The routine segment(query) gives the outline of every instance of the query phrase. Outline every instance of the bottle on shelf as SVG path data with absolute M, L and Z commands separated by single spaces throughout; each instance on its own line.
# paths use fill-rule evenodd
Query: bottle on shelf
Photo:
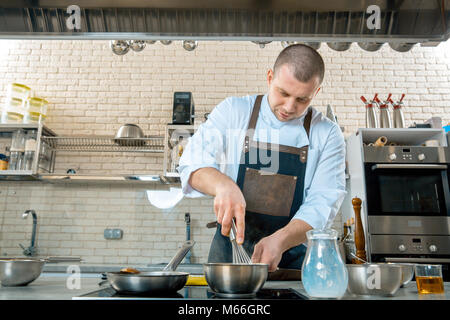
M 376 99 L 378 94 L 375 94 L 373 101 L 368 102 L 363 95 L 359 98 L 365 103 L 366 109 L 366 128 L 378 128 L 378 124 L 375 107 L 377 106 L 377 104 L 375 100 Z
M 402 109 L 403 105 L 403 98 L 406 96 L 403 93 L 399 101 L 395 102 L 391 99 L 389 97 L 388 101 L 392 104 L 393 108 L 393 122 L 394 128 L 404 128 L 405 126 L 405 122 L 403 113 Z
M 392 123 L 389 111 L 389 100 L 392 94 L 389 94 L 387 100 L 386 100 L 382 102 L 378 99 L 378 97 L 374 100 L 379 104 L 380 114 L 380 128 L 392 128 Z

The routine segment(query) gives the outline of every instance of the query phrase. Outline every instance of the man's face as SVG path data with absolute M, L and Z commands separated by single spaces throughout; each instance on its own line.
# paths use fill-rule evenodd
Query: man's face
M 288 65 L 286 63 L 280 67 L 276 76 L 274 76 L 273 70 L 269 70 L 267 77 L 269 88 L 268 99 L 270 107 L 278 120 L 284 122 L 290 121 L 303 115 L 313 99 L 320 89 L 320 85 L 318 77 L 314 77 L 309 81 L 305 83 L 297 80 L 293 74 L 289 69 Z

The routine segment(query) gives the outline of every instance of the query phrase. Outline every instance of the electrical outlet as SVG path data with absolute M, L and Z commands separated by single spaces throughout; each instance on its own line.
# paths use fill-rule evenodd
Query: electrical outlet
M 123 230 L 121 229 L 105 229 L 104 232 L 104 238 L 107 239 L 122 239 L 123 235 Z

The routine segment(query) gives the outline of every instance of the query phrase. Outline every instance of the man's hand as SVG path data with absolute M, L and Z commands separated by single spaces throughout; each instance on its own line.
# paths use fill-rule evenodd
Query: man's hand
M 197 170 L 192 173 L 189 182 L 190 185 L 201 192 L 208 194 L 215 197 L 214 202 L 214 209 L 218 223 L 220 223 L 222 227 L 222 233 L 224 236 L 228 236 L 230 231 L 233 217 L 235 218 L 237 232 L 236 241 L 240 244 L 242 244 L 244 240 L 245 220 L 245 211 L 246 203 L 243 195 L 240 189 L 234 181 L 226 175 L 214 168 L 206 167 Z
M 270 236 L 263 238 L 255 245 L 252 257 L 252 263 L 264 263 L 269 265 L 269 272 L 275 271 L 277 269 L 278 265 L 281 260 L 283 252 L 280 248 L 279 238 L 278 240 L 274 233 Z
M 252 263 L 264 263 L 269 265 L 269 272 L 275 271 L 280 263 L 283 253 L 289 249 L 298 245 L 306 241 L 306 232 L 312 229 L 310 225 L 304 221 L 299 219 L 292 219 L 288 224 L 271 235 L 263 238 L 255 245 L 254 251 L 252 257 Z
M 220 186 L 216 189 L 216 195 L 214 201 L 214 209 L 218 223 L 220 223 L 222 227 L 221 234 L 227 236 L 229 235 L 232 223 L 232 219 L 235 218 L 236 228 L 237 229 L 236 240 L 238 244 L 242 244 L 244 240 L 245 222 L 245 211 L 246 203 L 243 195 L 239 187 L 232 181 Z

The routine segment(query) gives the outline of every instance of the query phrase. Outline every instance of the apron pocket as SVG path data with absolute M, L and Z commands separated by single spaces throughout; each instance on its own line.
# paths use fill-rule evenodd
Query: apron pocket
M 297 177 L 283 174 L 276 174 L 265 171 L 253 169 L 246 167 L 243 189 L 243 193 L 246 203 L 246 210 L 252 212 L 275 216 L 289 216 L 295 192 L 297 180 Z

